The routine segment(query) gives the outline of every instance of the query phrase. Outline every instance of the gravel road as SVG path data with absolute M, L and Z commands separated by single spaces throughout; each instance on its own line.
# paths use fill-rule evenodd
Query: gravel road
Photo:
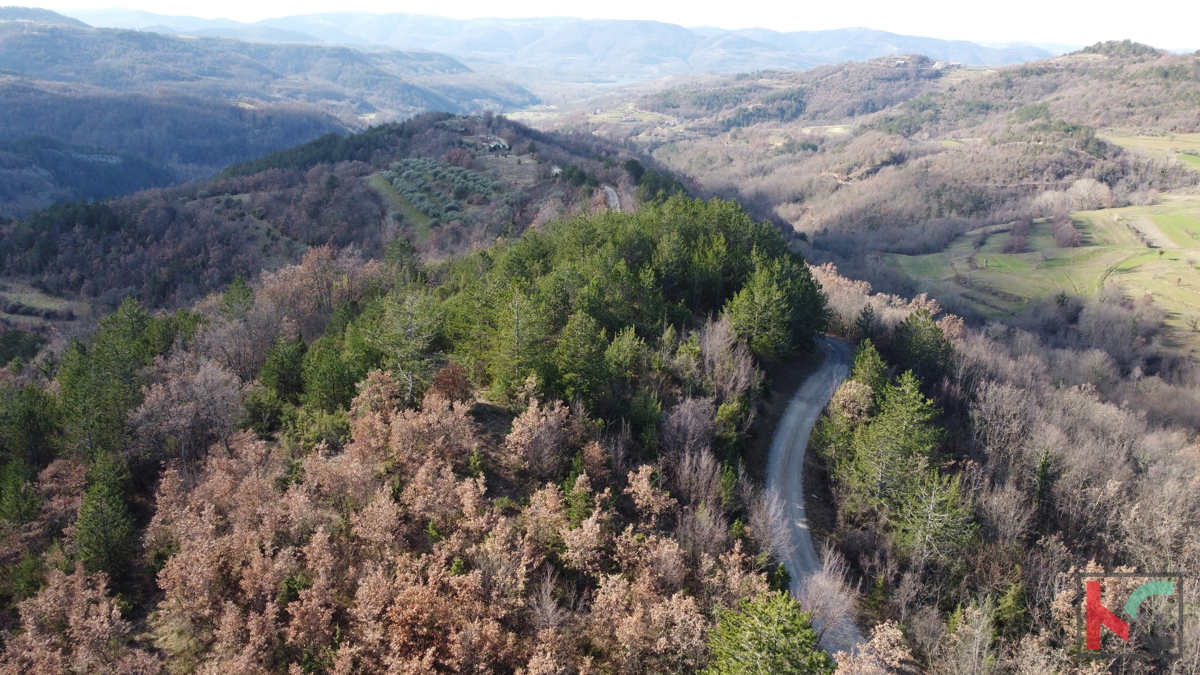
M 605 191 L 607 198 L 609 209 L 614 212 L 620 212 L 621 210 L 618 194 L 615 189 L 607 185 L 602 185 L 602 189 Z
M 783 501 L 786 517 L 793 527 L 793 554 L 783 562 L 791 575 L 792 591 L 796 595 L 807 577 L 821 571 L 822 563 L 815 550 L 806 519 L 803 480 L 804 459 L 809 437 L 819 416 L 839 385 L 848 375 L 851 357 L 851 347 L 839 340 L 823 337 L 817 342 L 826 360 L 798 389 L 781 419 L 772 440 L 767 475 L 767 488 L 776 492 Z M 821 645 L 830 653 L 850 649 L 864 640 L 851 621 L 840 621 L 843 630 L 827 631 Z

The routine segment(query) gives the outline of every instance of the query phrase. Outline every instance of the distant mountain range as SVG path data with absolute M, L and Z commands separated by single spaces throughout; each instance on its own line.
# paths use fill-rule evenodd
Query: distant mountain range
M 494 75 L 477 73 L 456 58 L 426 51 L 366 50 L 327 44 L 274 44 L 91 27 L 75 19 L 38 9 L 0 7 L 0 215 L 17 215 L 58 200 L 104 197 L 181 180 L 205 178 L 233 163 L 246 161 L 335 132 L 343 133 L 433 110 L 464 113 L 525 107 L 539 100 L 525 88 Z M 253 29 L 265 34 L 279 29 Z
M 249 23 L 125 10 L 77 11 L 70 17 L 43 9 L 0 6 L 0 182 L 0 216 L 21 214 L 55 201 L 102 197 L 172 182 L 204 178 L 235 162 L 242 162 L 334 132 L 342 133 L 436 109 L 454 113 L 525 108 L 545 97 L 602 85 L 632 83 L 685 73 L 810 69 L 820 65 L 910 53 L 967 64 L 1005 64 L 1037 59 L 1050 53 L 1033 46 L 999 48 L 862 29 L 783 33 L 764 29 L 731 30 L 686 27 L 651 21 L 584 20 L 565 18 L 459 20 L 406 14 L 327 13 L 294 16 Z
M 316 42 L 401 49 L 421 49 L 451 54 L 477 69 L 490 69 L 532 85 L 532 81 L 549 77 L 560 81 L 629 83 L 675 74 L 694 72 L 732 73 L 766 69 L 805 69 L 820 65 L 910 53 L 971 65 L 1006 65 L 1053 56 L 1052 52 L 1030 45 L 987 47 L 971 42 L 909 36 L 863 28 L 784 33 L 760 28 L 740 30 L 692 28 L 652 21 L 586 20 L 567 18 L 495 19 L 462 20 L 409 14 L 328 13 L 299 15 L 247 23 L 221 19 L 169 16 L 130 10 L 71 11 L 71 15 L 93 25 L 269 42 Z
M 51 20 L 6 20 L 0 10 L 0 70 L 44 80 L 86 84 L 121 91 L 164 91 L 226 99 L 251 98 L 263 101 L 286 101 L 317 104 L 345 121 L 355 123 L 355 117 L 375 114 L 381 121 L 402 118 L 429 109 L 459 112 L 486 109 L 505 110 L 534 103 L 533 95 L 514 84 L 478 74 L 453 57 L 428 51 L 362 50 L 336 45 L 252 42 L 219 38 L 198 38 L 119 29 L 81 27 Z

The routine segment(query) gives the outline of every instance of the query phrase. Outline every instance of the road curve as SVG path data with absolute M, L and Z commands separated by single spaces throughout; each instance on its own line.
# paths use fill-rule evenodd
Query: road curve
M 609 209 L 614 212 L 621 212 L 621 209 L 618 194 L 615 189 L 607 185 L 602 185 L 601 187 L 606 193 Z
M 790 574 L 793 594 L 797 594 L 806 578 L 821 571 L 822 564 L 813 544 L 806 519 L 803 480 L 804 459 L 809 437 L 818 418 L 840 384 L 848 376 L 852 350 L 845 342 L 822 336 L 817 344 L 826 357 L 820 367 L 808 377 L 794 395 L 777 427 L 771 445 L 767 475 L 767 488 L 781 497 L 787 521 L 792 524 L 793 552 L 784 563 Z M 831 653 L 841 650 L 848 651 L 864 641 L 849 616 L 844 618 L 838 627 L 829 626 L 822 639 L 822 646 Z

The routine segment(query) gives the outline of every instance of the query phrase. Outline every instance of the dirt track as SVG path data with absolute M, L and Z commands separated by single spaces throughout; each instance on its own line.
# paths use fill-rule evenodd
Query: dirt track
M 778 493 L 783 502 L 786 516 L 793 527 L 793 554 L 784 562 L 791 576 L 793 593 L 798 593 L 806 577 L 821 571 L 822 564 L 813 544 L 806 519 L 803 480 L 804 459 L 809 437 L 817 419 L 839 385 L 848 375 L 852 349 L 845 342 L 830 338 L 820 338 L 819 347 L 826 356 L 825 361 L 798 389 L 780 421 L 773 437 L 767 471 L 767 488 Z M 827 627 L 821 645 L 831 653 L 849 649 L 862 642 L 862 637 L 848 616 L 837 625 Z
M 606 194 L 609 208 L 611 211 L 620 212 L 621 210 L 618 194 L 613 188 L 607 185 L 601 185 Z

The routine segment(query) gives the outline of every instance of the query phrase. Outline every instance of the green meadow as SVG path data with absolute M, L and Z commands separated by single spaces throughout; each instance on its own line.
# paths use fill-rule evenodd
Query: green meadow
M 1135 135 L 1117 130 L 1107 130 L 1100 133 L 1104 139 L 1126 149 L 1134 149 L 1147 154 L 1162 157 L 1173 157 L 1189 167 L 1200 171 L 1200 134 L 1173 134 L 1169 133 L 1157 135 Z
M 1178 346 L 1200 346 L 1200 333 L 1190 327 L 1200 314 L 1200 199 L 1193 197 L 1172 197 L 1160 205 L 1117 208 L 1071 214 L 1076 228 L 1082 234 L 1082 246 L 1059 249 L 1052 240 L 1050 223 L 1036 220 L 1025 253 L 1000 253 L 1010 235 L 1008 228 L 984 228 L 964 234 L 938 254 L 911 256 L 894 254 L 886 257 L 893 268 L 915 281 L 919 288 L 943 299 L 950 310 L 998 319 L 1020 313 L 1033 301 L 1064 294 L 1087 297 L 1109 284 L 1119 284 L 1130 297 L 1150 294 L 1168 313 L 1169 341 Z

